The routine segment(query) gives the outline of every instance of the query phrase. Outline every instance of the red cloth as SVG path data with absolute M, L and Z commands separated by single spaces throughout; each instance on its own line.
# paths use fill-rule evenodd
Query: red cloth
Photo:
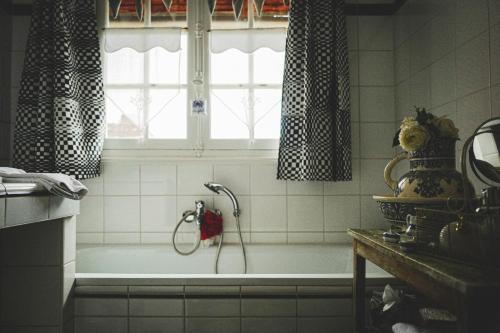
M 203 221 L 200 227 L 201 235 L 201 240 L 205 240 L 213 237 L 222 234 L 223 228 L 223 218 L 217 214 L 209 210 L 205 210 Z

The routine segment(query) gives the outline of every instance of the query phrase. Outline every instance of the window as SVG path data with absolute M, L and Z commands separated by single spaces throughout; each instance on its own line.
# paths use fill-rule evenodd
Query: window
M 167 9 L 168 0 L 145 0 L 143 8 L 136 8 L 136 0 L 122 0 L 118 8 L 108 7 L 104 41 L 107 52 L 112 41 L 121 45 L 104 54 L 104 75 L 107 117 L 106 124 L 106 148 L 162 148 L 177 149 L 192 148 L 224 149 L 247 148 L 262 149 L 277 148 L 280 128 L 281 90 L 284 62 L 284 39 L 288 18 L 288 7 L 283 4 L 283 0 L 266 0 L 260 14 L 252 0 L 245 0 L 238 20 L 236 20 L 231 0 L 217 0 L 213 16 L 209 16 L 209 8 L 206 0 L 173 0 Z M 147 46 L 141 45 L 155 39 L 149 35 L 157 32 L 158 40 L 165 40 L 167 31 L 179 31 L 179 49 L 159 46 L 153 43 Z M 199 99 L 205 101 L 206 112 L 200 114 L 192 111 L 192 102 Z M 261 42 L 268 37 L 278 39 L 270 48 Z M 126 44 L 132 42 L 137 31 L 139 48 Z M 258 47 L 241 47 L 242 39 L 253 45 L 257 41 Z M 276 49 L 274 44 L 283 45 Z

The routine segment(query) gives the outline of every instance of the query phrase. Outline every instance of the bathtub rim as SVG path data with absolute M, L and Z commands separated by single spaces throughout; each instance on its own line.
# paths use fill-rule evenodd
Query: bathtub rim
M 352 286 L 353 282 L 353 277 L 352 273 L 323 274 L 210 274 L 131 274 L 109 273 L 75 273 L 76 286 Z M 384 285 L 388 283 L 393 283 L 397 280 L 388 274 L 371 273 L 366 275 L 366 286 L 377 286 Z

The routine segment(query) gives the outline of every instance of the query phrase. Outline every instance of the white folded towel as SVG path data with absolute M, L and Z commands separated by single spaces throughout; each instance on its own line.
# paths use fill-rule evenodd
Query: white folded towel
M 403 323 L 397 323 L 392 326 L 392 329 L 393 333 L 440 333 L 436 331 L 429 329 L 418 327 L 411 324 Z
M 5 183 L 34 183 L 39 184 L 52 194 L 75 200 L 80 200 L 87 194 L 88 190 L 82 183 L 70 176 L 57 173 L 26 173 L 24 170 L 6 167 L 0 167 L 0 179 Z

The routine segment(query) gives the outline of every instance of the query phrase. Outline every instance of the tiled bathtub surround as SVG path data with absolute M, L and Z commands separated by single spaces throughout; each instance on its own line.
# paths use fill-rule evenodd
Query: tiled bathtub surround
M 203 182 L 214 181 L 224 184 L 237 195 L 241 208 L 241 225 L 245 242 L 304 243 L 339 242 L 346 241 L 345 228 L 376 225 L 381 222 L 377 214 L 361 220 L 361 205 L 371 207 L 365 201 L 371 197 L 359 195 L 359 174 L 355 182 L 338 184 L 318 182 L 302 183 L 275 180 L 276 168 L 275 162 L 225 162 L 217 164 L 194 160 L 178 163 L 159 162 L 151 163 L 104 163 L 104 174 L 101 178 L 85 181 L 90 193 L 81 203 L 81 214 L 78 218 L 77 235 L 79 243 L 169 243 L 173 229 L 185 210 L 193 210 L 195 200 L 203 199 L 209 207 L 221 209 L 223 213 L 227 242 L 236 242 L 237 236 L 231 201 L 224 195 L 215 195 L 203 186 Z M 180 233 L 192 231 L 191 225 L 180 229 Z
M 10 72 L 11 44 L 12 32 L 11 27 L 12 19 L 6 11 L 4 7 L 0 5 L 0 89 L 0 166 L 5 165 L 9 165 L 10 155 L 10 128 L 12 120 L 10 110 L 11 106 L 10 101 Z
M 412 105 L 419 105 L 427 108 L 437 115 L 447 115 L 454 121 L 459 129 L 462 140 L 457 145 L 459 153 L 464 141 L 480 123 L 491 117 L 500 115 L 500 8 L 498 0 L 435 0 L 429 1 L 409 0 L 395 16 L 395 62 L 396 106 L 398 119 L 407 116 Z M 483 186 L 476 183 L 478 189 Z
M 213 285 L 209 286 L 191 285 L 154 285 L 152 280 L 145 284 L 139 279 L 123 279 L 119 285 L 109 286 L 95 284 L 106 280 L 94 279 L 93 283 L 77 282 L 75 332 L 80 333 L 126 333 L 153 332 L 184 333 L 246 333 L 259 332 L 288 333 L 292 332 L 309 333 L 333 332 L 343 333 L 351 331 L 352 311 L 352 293 L 349 279 L 328 279 L 329 285 L 325 280 L 318 285 L 295 285 L 288 283 L 281 283 L 277 285 Z M 372 285 L 380 286 L 383 281 L 375 281 Z M 273 279 L 269 279 L 266 284 L 273 283 Z M 131 281 L 129 286 L 125 281 Z

